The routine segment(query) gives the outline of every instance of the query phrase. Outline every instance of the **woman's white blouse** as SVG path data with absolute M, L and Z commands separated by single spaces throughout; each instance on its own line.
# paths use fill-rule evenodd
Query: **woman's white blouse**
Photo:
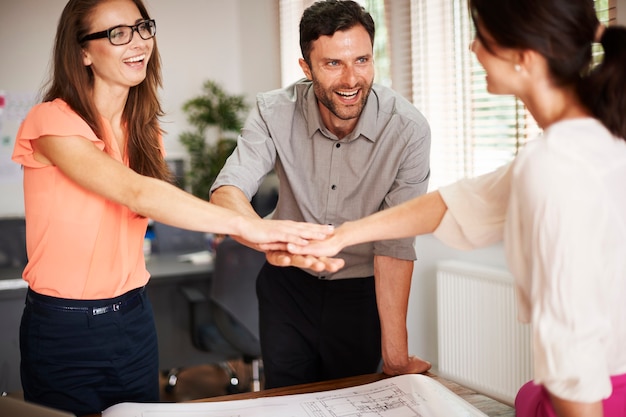
M 610 375 L 626 374 L 626 141 L 614 137 L 594 118 L 563 121 L 550 126 L 541 137 L 528 144 L 513 162 L 492 173 L 455 183 L 439 190 L 449 208 L 434 235 L 453 247 L 469 249 L 489 245 L 503 239 L 509 268 L 515 277 L 519 320 L 532 324 L 535 382 L 544 385 L 554 395 L 571 401 L 592 402 L 608 397 L 611 392 Z

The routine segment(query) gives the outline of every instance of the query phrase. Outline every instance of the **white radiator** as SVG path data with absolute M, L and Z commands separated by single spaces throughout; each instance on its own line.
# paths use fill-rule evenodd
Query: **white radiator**
M 513 405 L 517 390 L 526 382 L 532 378 L 532 363 L 530 326 L 518 323 L 512 275 L 508 271 L 457 261 L 444 261 L 437 264 L 438 357 L 438 372 L 443 376 L 507 404 Z

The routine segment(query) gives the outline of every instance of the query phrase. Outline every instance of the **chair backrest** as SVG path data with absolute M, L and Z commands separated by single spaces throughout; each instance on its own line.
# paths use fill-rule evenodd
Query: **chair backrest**
M 0 267 L 16 267 L 25 266 L 27 262 L 25 219 L 21 217 L 12 218 L 0 218 Z
M 152 250 L 156 253 L 187 252 L 195 252 L 208 249 L 205 233 L 188 230 L 175 227 L 158 222 L 154 222 L 152 226 L 155 236 L 152 245 Z
M 273 212 L 276 206 L 278 200 L 279 182 L 277 175 L 273 172 L 271 172 L 265 177 L 258 190 L 251 200 L 251 205 L 260 217 L 265 217 Z
M 0 415 L 4 417 L 70 417 L 75 416 L 75 414 L 43 406 L 22 400 L 22 399 L 5 396 L 6 397 L 0 397 Z
M 258 303 L 256 293 L 256 278 L 265 261 L 265 254 L 247 247 L 230 238 L 226 238 L 216 248 L 214 271 L 211 286 L 211 299 L 230 319 L 222 318 L 219 311 L 213 311 L 216 324 L 227 339 L 232 339 L 229 335 L 229 327 L 234 325 L 243 326 L 258 345 L 259 334 L 258 323 Z M 243 343 L 236 341 L 228 340 L 243 352 L 245 347 L 235 345 Z M 255 345 L 253 349 L 259 349 Z

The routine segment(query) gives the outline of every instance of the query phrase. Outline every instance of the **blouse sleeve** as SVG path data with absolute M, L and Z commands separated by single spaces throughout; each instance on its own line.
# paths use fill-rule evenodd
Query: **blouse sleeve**
M 439 191 L 448 208 L 439 226 L 434 232 L 434 236 L 449 246 L 465 250 L 488 246 L 502 240 L 503 236 L 504 225 L 510 192 L 511 164 L 507 164 L 493 172 L 474 178 L 462 180 L 440 189 Z
M 81 136 L 95 143 L 101 150 L 104 149 L 104 142 L 100 140 L 86 122 L 63 101 L 58 99 L 51 102 L 40 103 L 32 108 L 19 128 L 16 138 L 12 159 L 21 165 L 34 168 L 39 168 L 47 165 L 34 159 L 32 141 L 44 136 Z

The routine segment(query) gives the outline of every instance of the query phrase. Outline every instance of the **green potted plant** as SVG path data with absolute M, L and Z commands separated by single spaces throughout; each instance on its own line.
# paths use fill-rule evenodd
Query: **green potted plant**
M 209 80 L 203 84 L 202 94 L 184 103 L 183 110 L 187 115 L 187 120 L 195 129 L 181 134 L 179 139 L 186 148 L 189 155 L 189 168 L 186 172 L 186 179 L 192 193 L 200 198 L 208 200 L 210 188 L 226 160 L 236 146 L 236 136 L 242 128 L 244 115 L 248 108 L 242 95 L 230 95 L 216 82 Z M 207 142 L 207 135 L 208 131 L 216 132 L 216 140 Z

